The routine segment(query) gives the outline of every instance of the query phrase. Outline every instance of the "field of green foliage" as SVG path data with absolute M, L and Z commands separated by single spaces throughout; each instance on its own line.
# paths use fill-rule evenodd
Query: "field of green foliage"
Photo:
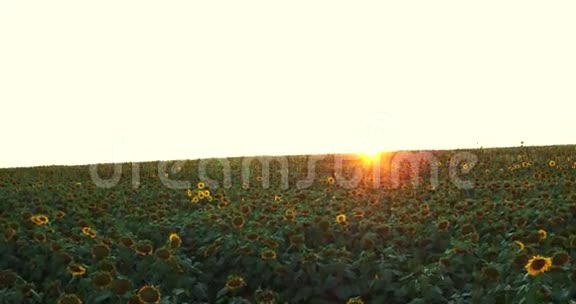
M 242 158 L 202 161 L 181 161 L 89 166 L 0 169 L 0 303 L 349 303 L 567 303 L 576 298 L 576 273 L 573 262 L 576 257 L 576 146 L 553 146 L 443 151 L 382 153 L 379 159 L 366 159 L 337 155 L 279 157 L 275 159 Z

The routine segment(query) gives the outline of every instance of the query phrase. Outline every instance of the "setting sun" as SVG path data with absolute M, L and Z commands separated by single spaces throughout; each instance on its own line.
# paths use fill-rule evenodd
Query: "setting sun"
M 372 162 L 376 160 L 381 155 L 381 151 L 375 149 L 373 150 L 367 150 L 367 151 L 360 154 L 361 158 L 365 161 L 368 162 Z

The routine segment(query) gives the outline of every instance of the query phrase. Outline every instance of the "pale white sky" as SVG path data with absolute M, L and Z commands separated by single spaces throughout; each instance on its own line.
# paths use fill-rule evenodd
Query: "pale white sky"
M 575 143 L 576 125 L 573 121 L 576 98 L 576 3 L 572 1 L 386 1 L 112 1 L 1 1 L 0 6 L 0 130 L 0 167 L 238 156 L 244 155 L 349 152 L 371 149 L 427 149 L 504 146 L 563 144 Z

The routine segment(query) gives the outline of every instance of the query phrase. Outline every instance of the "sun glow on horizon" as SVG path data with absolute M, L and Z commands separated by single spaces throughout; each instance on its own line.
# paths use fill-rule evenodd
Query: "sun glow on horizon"
M 375 149 L 373 150 L 365 150 L 367 151 L 359 154 L 360 156 L 363 160 L 364 161 L 368 163 L 371 163 L 380 158 L 382 151 L 380 150 Z

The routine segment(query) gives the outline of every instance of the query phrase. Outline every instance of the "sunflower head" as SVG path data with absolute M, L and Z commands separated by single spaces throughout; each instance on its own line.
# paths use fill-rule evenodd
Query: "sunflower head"
M 246 241 L 247 240 L 253 242 L 258 241 L 260 239 L 260 235 L 257 233 L 250 233 L 245 236 Z
M 302 234 L 296 234 L 298 235 L 293 235 L 289 237 L 289 240 L 291 244 L 296 246 L 301 245 L 305 242 L 305 236 Z
M 68 268 L 69 273 L 74 276 L 81 276 L 85 274 L 86 272 L 86 268 L 82 265 L 74 263 L 74 264 L 69 265 Z
M 247 215 L 251 213 L 251 211 L 252 211 L 250 206 L 248 205 L 242 205 L 240 208 L 241 213 L 244 213 L 242 214 Z M 227 200 L 226 203 L 228 203 Z
M 35 215 L 30 217 L 30 219 L 34 224 L 39 226 L 43 225 L 48 224 L 49 220 L 47 216 L 42 214 L 38 214 L 40 215 Z
M 169 242 L 168 246 L 170 250 L 173 250 L 178 248 L 181 246 L 182 242 L 181 238 L 175 233 L 171 233 L 169 236 Z
M 358 209 L 356 210 L 355 210 L 353 214 L 354 214 L 353 216 L 356 220 L 360 220 L 364 218 L 365 212 L 363 210 L 359 209 Z
M 82 229 L 82 234 L 87 236 L 91 238 L 95 238 L 96 236 L 96 232 L 91 228 L 87 226 L 84 226 Z
M 226 282 L 225 286 L 229 292 L 234 292 L 240 289 L 245 286 L 246 286 L 246 284 L 244 280 L 241 276 L 235 275 L 231 275 L 233 276 L 229 276 Z
M 55 242 L 51 242 L 50 245 L 51 250 L 57 252 L 55 251 L 59 251 L 64 247 L 59 243 Z
M 570 255 L 567 253 L 563 251 L 553 254 L 552 261 L 553 266 L 557 267 L 561 267 L 569 263 L 570 261 Z
M 346 303 L 347 304 L 364 304 L 364 301 L 359 297 L 352 297 L 351 299 L 350 297 Z
M 162 260 L 167 261 L 169 261 L 170 260 L 172 256 L 170 250 L 169 250 L 165 248 L 158 248 L 155 253 L 156 257 L 157 257 Z
M 6 241 L 9 241 L 13 239 L 17 232 L 15 228 L 9 227 L 5 229 L 3 234 Z
M 99 270 L 111 273 L 115 273 L 116 269 L 115 262 L 114 264 L 113 260 L 103 260 L 105 261 L 101 261 L 98 265 L 98 268 Z
M 437 229 L 442 232 L 447 230 L 450 224 L 450 222 L 446 220 L 444 220 L 437 223 Z
M 524 243 L 518 240 L 514 241 L 514 243 L 519 247 L 519 251 L 523 251 L 525 248 L 525 247 Z
M 534 276 L 538 275 L 547 271 L 551 268 L 552 264 L 552 258 L 548 257 L 544 257 L 539 255 L 535 255 L 537 256 L 534 256 L 529 260 L 525 266 L 526 271 L 531 275 Z
M 132 284 L 130 280 L 121 278 L 119 279 L 115 279 L 111 284 L 111 288 L 112 292 L 118 295 L 122 295 L 129 291 L 132 287 Z
M 95 259 L 100 260 L 110 255 L 111 252 L 109 247 L 107 245 L 103 244 L 96 244 L 98 245 L 94 245 L 91 249 L 92 257 Z
M 292 208 L 288 208 L 290 209 L 285 210 L 284 214 L 285 216 L 294 217 L 296 215 L 296 211 Z
M 61 296 L 58 301 L 57 303 L 60 304 L 81 304 L 83 303 L 81 299 L 75 294 L 66 294 L 62 296 Z
M 207 196 L 205 195 L 203 190 L 198 190 L 196 195 L 200 200 L 205 198 Z
M 331 224 L 328 220 L 323 219 L 319 221 L 318 220 L 318 225 L 321 230 L 326 231 L 330 228 Z
M 34 235 L 33 235 L 35 240 L 41 242 L 45 242 L 46 240 L 46 236 L 44 234 L 40 233 L 34 233 Z
M 109 272 L 104 271 L 100 271 L 95 273 L 91 276 L 91 279 L 92 285 L 98 289 L 103 289 L 107 287 L 112 283 L 113 279 Z
M 272 239 L 265 239 L 267 240 L 263 241 L 265 245 L 272 249 L 277 249 L 279 246 L 279 244 L 275 241 Z
M 136 252 L 137 254 L 142 256 L 149 255 L 151 254 L 153 250 L 153 246 L 148 242 L 143 242 L 135 246 Z
M 340 224 L 346 222 L 347 219 L 345 214 L 338 214 L 336 217 L 336 222 Z
M 462 226 L 462 235 L 467 235 L 473 233 L 475 230 L 474 226 L 470 224 L 466 224 Z
M 239 229 L 243 227 L 245 223 L 245 219 L 241 216 L 237 216 L 232 219 L 232 226 L 237 229 Z
M 495 267 L 491 266 L 487 266 L 482 269 L 482 274 L 484 278 L 491 281 L 496 280 L 500 277 L 500 272 Z
M 18 278 L 18 274 L 16 272 L 9 270 L 3 270 L 1 271 L 0 272 L 0 288 L 10 288 L 14 286 Z
M 149 304 L 154 303 L 159 303 L 161 296 L 160 292 L 156 287 L 149 285 L 145 285 L 138 290 L 137 296 L 141 303 Z
M 26 297 L 30 296 L 35 287 L 35 284 L 33 283 L 24 283 L 20 288 L 20 290 L 25 297 Z
M 271 290 L 263 290 L 259 289 L 255 292 L 255 296 L 256 304 L 274 304 L 277 302 L 278 294 L 275 292 Z
M 446 258 L 447 257 L 443 257 L 438 260 L 438 262 L 439 264 L 445 267 L 449 267 L 451 264 L 450 259 Z
M 270 249 L 267 249 L 261 252 L 261 258 L 264 260 L 275 260 L 277 256 L 276 252 L 275 251 Z
M 134 242 L 132 238 L 128 236 L 123 236 L 125 237 L 121 237 L 119 240 L 121 244 L 127 247 L 132 247 L 134 244 Z
M 547 232 L 545 230 L 541 229 L 539 230 L 538 231 L 538 235 L 539 241 L 543 241 L 546 240 L 547 236 Z

